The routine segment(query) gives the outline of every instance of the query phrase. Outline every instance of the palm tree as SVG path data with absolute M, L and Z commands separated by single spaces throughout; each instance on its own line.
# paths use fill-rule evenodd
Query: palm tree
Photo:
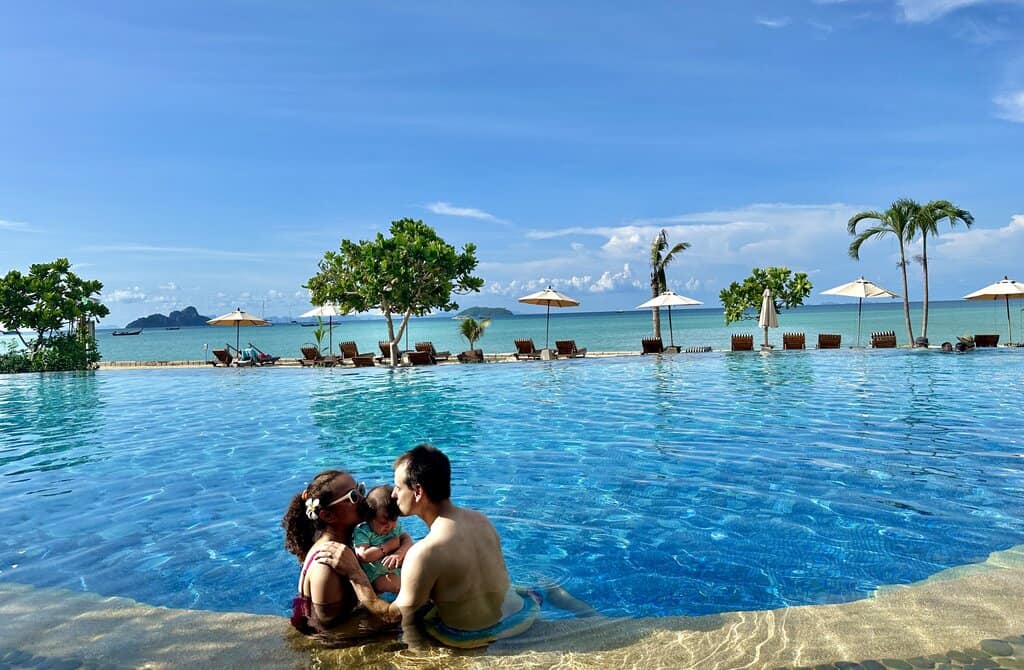
M 475 342 L 483 336 L 485 330 L 491 323 L 491 319 L 484 319 L 478 322 L 471 317 L 467 317 L 461 320 L 459 329 L 461 334 L 469 341 L 469 349 L 473 351 Z
M 665 253 L 668 248 L 667 231 L 663 228 L 652 242 L 650 256 L 652 297 L 656 297 L 667 290 L 667 284 L 665 270 L 677 254 L 689 248 L 691 243 L 685 242 L 678 243 Z M 657 306 L 652 311 L 654 336 L 660 338 L 660 310 Z
M 895 236 L 899 245 L 900 260 L 899 264 L 902 276 L 904 316 L 909 339 L 912 345 L 915 341 L 910 318 L 905 250 L 905 245 L 913 229 L 914 221 L 922 207 L 913 200 L 905 198 L 894 201 L 886 212 L 872 211 L 859 212 L 848 220 L 848 233 L 856 237 L 849 246 L 849 256 L 858 261 L 861 246 L 868 238 L 883 238 L 889 235 Z M 878 221 L 876 225 L 857 232 L 857 225 L 864 220 Z
M 962 221 L 968 229 L 973 223 L 975 219 L 970 212 L 960 208 L 945 200 L 936 200 L 928 203 L 921 209 L 913 221 L 908 242 L 917 234 L 921 234 L 922 244 L 922 253 L 920 257 L 923 274 L 923 302 L 922 325 L 922 337 L 927 337 L 929 302 L 929 280 L 927 258 L 927 240 L 929 235 L 937 236 L 939 232 L 938 225 L 942 219 L 948 219 L 950 227 L 955 227 L 958 221 Z

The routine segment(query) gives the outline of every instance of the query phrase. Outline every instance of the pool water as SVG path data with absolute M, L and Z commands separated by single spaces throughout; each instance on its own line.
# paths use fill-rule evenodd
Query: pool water
M 391 481 L 390 463 L 401 451 L 426 440 L 445 450 L 453 460 L 454 501 L 487 512 L 499 530 L 513 580 L 523 584 L 551 578 L 607 615 L 634 617 L 701 614 L 849 601 L 867 596 L 879 585 L 910 583 L 952 566 L 983 560 L 991 552 L 1024 542 L 1024 450 L 1018 437 L 1024 429 L 1023 351 L 996 350 L 960 355 L 930 351 L 844 351 L 749 354 L 723 353 L 404 369 L 168 369 L 0 377 L 0 580 L 129 597 L 152 605 L 284 615 L 293 593 L 299 565 L 282 547 L 281 515 L 288 501 L 319 469 L 344 466 L 369 485 Z M 426 533 L 422 522 L 404 520 L 414 539 Z

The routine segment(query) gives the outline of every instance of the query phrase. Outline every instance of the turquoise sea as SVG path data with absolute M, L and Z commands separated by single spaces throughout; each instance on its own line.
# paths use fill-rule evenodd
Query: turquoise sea
M 97 341 L 104 361 L 191 361 L 213 358 L 208 349 L 223 348 L 226 342 L 235 343 L 234 327 L 196 327 L 177 330 L 148 329 L 138 336 L 113 337 L 112 330 L 97 330 Z M 594 351 L 639 351 L 641 338 L 651 335 L 651 315 L 647 309 L 616 312 L 582 312 L 572 309 L 552 309 L 550 324 L 550 347 L 556 339 L 575 339 L 578 346 Z M 928 338 L 933 346 L 945 341 L 955 342 L 958 335 L 978 333 L 1000 333 L 1000 343 L 1007 342 L 1006 308 L 1003 302 L 944 301 L 931 303 Z M 807 306 L 779 313 L 779 328 L 769 330 L 769 342 L 780 348 L 782 332 L 806 332 L 808 345 L 813 347 L 818 333 L 841 333 L 844 348 L 857 343 L 857 303 L 853 301 L 841 304 Z M 685 347 L 702 345 L 728 350 L 732 333 L 755 333 L 755 342 L 760 342 L 764 336 L 755 319 L 725 326 L 721 308 L 677 308 L 672 311 L 675 343 Z M 545 337 L 545 313 L 540 307 L 536 313 L 496 319 L 476 346 L 488 353 L 513 352 L 515 338 L 530 337 L 542 348 Z M 241 327 L 240 342 L 251 342 L 265 352 L 286 357 L 299 357 L 302 344 L 313 342 L 314 328 L 280 324 L 269 327 Z M 458 331 L 459 322 L 447 316 L 412 319 L 410 323 L 407 348 L 412 348 L 416 341 L 431 340 L 437 349 L 458 352 L 469 347 Z M 871 331 L 895 330 L 899 345 L 908 345 L 901 301 L 864 301 L 860 344 L 868 344 Z M 384 320 L 342 319 L 334 323 L 333 350 L 338 354 L 338 342 L 355 339 L 361 351 L 378 353 L 378 341 L 387 337 Z M 1014 341 L 1024 340 L 1024 302 L 1010 304 Z M 915 336 L 920 335 L 921 304 L 910 304 Z M 662 331 L 664 342 L 669 345 L 668 312 L 662 309 Z

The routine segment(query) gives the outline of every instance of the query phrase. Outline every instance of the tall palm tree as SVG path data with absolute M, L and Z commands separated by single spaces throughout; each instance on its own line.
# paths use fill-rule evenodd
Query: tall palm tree
M 668 249 L 667 231 L 663 228 L 652 242 L 650 256 L 652 297 L 656 297 L 667 290 L 667 285 L 665 269 L 674 259 L 676 254 L 690 248 L 690 242 L 680 242 Z M 661 334 L 660 327 L 660 310 L 657 306 L 652 311 L 654 336 L 660 338 Z
M 859 212 L 848 220 L 848 233 L 856 237 L 849 246 L 849 254 L 854 260 L 859 260 L 860 249 L 864 242 L 871 238 L 883 238 L 889 235 L 895 236 L 899 243 L 900 267 L 902 276 L 904 317 L 910 343 L 915 343 L 910 319 L 905 249 L 905 243 L 909 239 L 915 219 L 922 207 L 912 199 L 903 198 L 895 201 L 886 212 L 872 211 Z M 857 232 L 857 225 L 863 221 L 878 221 L 875 225 Z
M 928 203 L 920 209 L 911 226 L 909 243 L 916 234 L 921 234 L 922 244 L 921 262 L 923 274 L 923 294 L 922 337 L 927 337 L 929 306 L 929 281 L 927 257 L 927 240 L 929 235 L 935 236 L 939 234 L 938 225 L 941 220 L 947 219 L 951 227 L 955 227 L 958 222 L 963 222 L 968 229 L 974 222 L 974 216 L 968 211 L 960 208 L 945 200 L 936 200 Z

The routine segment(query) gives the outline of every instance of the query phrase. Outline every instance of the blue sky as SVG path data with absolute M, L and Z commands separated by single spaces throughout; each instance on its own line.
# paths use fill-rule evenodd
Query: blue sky
M 896 198 L 949 199 L 976 215 L 974 229 L 945 230 L 929 247 L 933 298 L 952 299 L 1020 269 L 1024 241 L 1024 3 L 980 0 L 800 0 L 773 2 L 400 2 L 38 2 L 0 9 L 0 272 L 68 256 L 81 276 L 103 281 L 110 325 L 191 305 L 215 315 L 239 306 L 269 315 L 296 315 L 310 306 L 303 288 L 323 254 L 343 238 L 367 239 L 400 217 L 422 218 L 453 244 L 476 243 L 485 290 L 459 302 L 531 311 L 514 299 L 549 283 L 581 300 L 584 310 L 630 309 L 648 297 L 648 244 L 660 228 L 693 246 L 668 270 L 671 288 L 714 306 L 720 290 L 755 266 L 784 265 L 809 274 L 817 292 L 861 275 L 899 291 L 896 243 L 869 240 L 858 263 L 847 257 L 849 215 L 864 209 L 883 209 Z M 920 299 L 919 267 L 911 265 L 911 299 Z

